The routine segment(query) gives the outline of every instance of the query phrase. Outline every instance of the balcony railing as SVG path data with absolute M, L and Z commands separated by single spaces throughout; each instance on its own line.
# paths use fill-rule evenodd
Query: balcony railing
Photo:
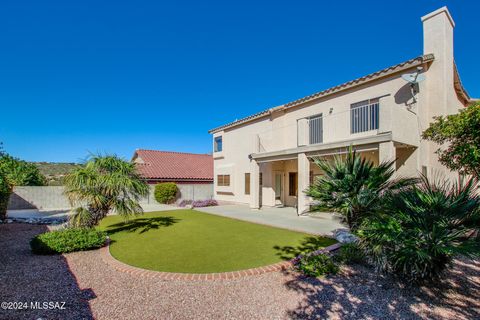
M 304 146 L 314 145 L 333 142 L 342 140 L 353 139 L 369 135 L 374 135 L 380 132 L 385 132 L 392 131 L 392 126 L 398 122 L 393 123 L 392 119 L 397 119 L 407 121 L 413 128 L 415 119 L 406 111 L 399 108 L 395 109 L 386 104 L 380 110 L 379 99 L 371 99 L 350 105 L 350 109 L 343 110 L 333 114 L 331 109 L 329 113 L 318 114 L 308 117 L 297 119 L 297 121 L 271 128 L 255 135 L 254 148 L 254 152 L 269 152 Z
M 323 142 L 323 119 L 322 114 L 318 116 L 312 117 L 308 119 L 309 135 L 309 144 L 318 144 Z
M 378 98 L 374 100 L 368 100 L 358 103 L 351 105 L 351 113 L 350 117 L 351 121 L 351 134 L 375 130 L 379 128 L 379 103 Z
M 308 118 L 299 119 L 297 122 L 297 145 L 300 146 L 316 144 L 323 143 L 323 118 L 322 113 Z

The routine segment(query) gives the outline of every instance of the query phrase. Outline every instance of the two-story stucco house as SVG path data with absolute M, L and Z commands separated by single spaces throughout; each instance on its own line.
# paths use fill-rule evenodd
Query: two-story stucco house
M 376 163 L 386 160 L 396 160 L 397 175 L 412 176 L 422 173 L 428 176 L 440 174 L 453 178 L 455 174 L 445 169 L 438 161 L 435 152 L 437 146 L 421 139 L 422 130 L 426 129 L 434 116 L 452 114 L 472 101 L 462 86 L 454 60 L 453 39 L 454 22 L 447 8 L 443 7 L 422 18 L 424 38 L 423 54 L 417 57 L 362 77 L 311 95 L 221 126 L 209 131 L 213 135 L 214 179 L 214 195 L 217 200 L 249 204 L 254 210 L 264 206 L 298 206 L 299 213 L 308 210 L 309 200 L 303 193 L 314 177 L 322 173 L 311 161 L 312 157 L 332 157 L 346 152 L 350 146 Z

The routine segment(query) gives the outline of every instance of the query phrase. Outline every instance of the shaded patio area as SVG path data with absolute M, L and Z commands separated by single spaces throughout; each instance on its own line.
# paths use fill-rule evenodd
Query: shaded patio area
M 235 204 L 233 205 L 222 205 L 213 207 L 197 208 L 196 210 L 209 213 L 246 221 L 282 228 L 314 234 L 323 235 L 331 235 L 335 229 L 345 228 L 338 217 L 331 213 L 316 213 L 315 216 L 298 216 L 294 207 L 283 207 L 279 208 L 273 207 L 263 207 L 258 210 L 251 210 L 248 205 Z

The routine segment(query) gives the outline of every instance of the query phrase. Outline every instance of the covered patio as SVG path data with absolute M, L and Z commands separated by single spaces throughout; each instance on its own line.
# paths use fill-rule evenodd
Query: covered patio
M 321 176 L 323 172 L 312 162 L 316 158 L 331 160 L 338 155 L 344 155 L 352 148 L 363 157 L 377 164 L 383 161 L 396 160 L 395 168 L 398 174 L 405 176 L 409 176 L 416 173 L 416 163 L 415 158 L 411 156 L 416 149 L 412 146 L 396 143 L 391 139 L 391 133 L 362 137 L 355 140 L 348 140 L 340 142 L 303 146 L 286 150 L 271 152 L 262 152 L 251 154 L 251 179 L 250 208 L 255 209 L 269 207 L 279 207 L 286 206 L 295 208 L 300 215 L 309 212 L 312 200 L 303 193 L 313 182 L 315 178 Z

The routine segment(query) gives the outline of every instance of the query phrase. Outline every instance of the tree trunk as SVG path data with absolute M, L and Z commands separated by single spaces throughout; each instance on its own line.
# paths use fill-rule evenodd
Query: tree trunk
M 109 208 L 94 208 L 90 207 L 89 210 L 91 212 L 92 216 L 90 221 L 88 227 L 92 228 L 98 225 L 103 218 L 108 214 L 109 210 Z
M 7 188 L 4 190 L 0 190 L 0 220 L 3 220 L 7 218 L 7 210 L 10 197 L 13 191 L 12 188 Z

